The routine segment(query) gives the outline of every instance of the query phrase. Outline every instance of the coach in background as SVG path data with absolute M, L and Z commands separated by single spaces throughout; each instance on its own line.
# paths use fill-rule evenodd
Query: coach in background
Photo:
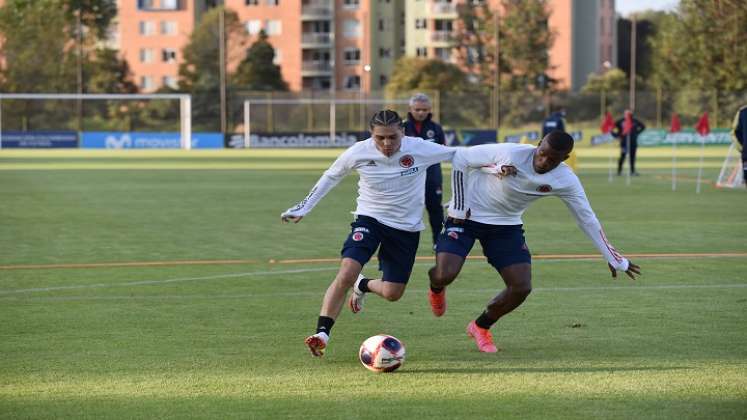
M 743 168 L 743 180 L 747 185 L 747 148 L 745 148 L 745 141 L 747 141 L 747 105 L 740 108 L 735 116 L 733 127 L 734 127 L 734 136 L 738 142 L 738 146 L 741 151 L 741 155 Z
M 640 133 L 646 129 L 645 125 L 639 120 L 634 117 L 631 110 L 625 110 L 624 117 L 615 122 L 615 127 L 612 131 L 612 135 L 620 140 L 621 154 L 618 163 L 617 175 L 621 175 L 623 164 L 627 155 L 629 155 L 630 174 L 636 176 L 640 174 L 635 171 L 635 165 L 637 146 L 637 138 Z
M 432 120 L 432 103 L 429 97 L 421 92 L 410 97 L 408 117 L 404 124 L 405 136 L 418 137 L 430 142 L 445 145 L 445 137 L 442 127 Z M 427 171 L 425 190 L 425 204 L 429 217 L 432 234 L 434 248 L 444 221 L 442 202 L 442 171 L 440 162 L 429 167 Z

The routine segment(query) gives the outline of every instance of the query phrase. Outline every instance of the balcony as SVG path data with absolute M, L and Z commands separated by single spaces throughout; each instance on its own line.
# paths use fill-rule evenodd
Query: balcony
M 331 19 L 333 16 L 334 7 L 330 1 L 309 1 L 311 2 L 306 2 L 302 5 L 301 18 L 303 20 L 310 20 Z
M 331 47 L 332 43 L 331 34 L 327 32 L 310 32 L 302 34 L 301 45 L 302 48 L 318 48 Z
M 433 44 L 450 45 L 453 40 L 453 36 L 451 31 L 441 31 L 437 30 L 435 31 L 431 31 L 429 37 L 431 43 Z
M 435 2 L 430 5 L 430 17 L 439 18 L 437 17 L 446 18 L 457 18 L 458 16 L 456 5 L 452 3 Z
M 303 77 L 316 76 L 326 76 L 331 75 L 333 69 L 332 66 L 331 61 L 302 61 L 302 67 L 301 72 Z

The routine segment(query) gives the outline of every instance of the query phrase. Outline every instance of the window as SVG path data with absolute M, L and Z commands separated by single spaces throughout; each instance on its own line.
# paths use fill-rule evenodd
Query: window
M 269 35 L 280 35 L 282 31 L 282 28 L 281 21 L 277 20 L 268 20 L 266 21 L 265 30 L 268 36 Z
M 153 61 L 153 50 L 151 49 L 140 49 L 140 53 L 139 54 L 141 63 L 149 63 Z
M 391 56 L 391 49 L 389 48 L 380 48 L 379 51 L 379 56 L 382 58 L 390 58 Z
M 247 32 L 251 35 L 255 35 L 259 33 L 262 29 L 262 21 L 260 20 L 250 20 L 245 24 Z
M 416 56 L 419 57 L 427 57 L 427 48 L 425 47 L 417 47 L 416 50 Z
M 152 76 L 141 76 L 141 81 L 140 85 L 141 89 L 145 91 L 152 90 L 155 88 L 153 78 Z
M 359 21 L 355 20 L 348 19 L 343 22 L 343 36 L 350 38 L 355 38 L 360 37 L 360 26 Z
M 279 49 L 275 48 L 274 52 L 273 63 L 273 64 L 278 65 L 280 65 L 282 61 L 282 51 Z
M 176 35 L 177 33 L 177 22 L 173 21 L 161 21 L 160 25 L 161 27 L 161 34 L 168 35 Z
M 168 76 L 168 75 L 162 77 L 162 85 L 173 89 L 177 89 L 178 85 L 177 83 L 177 79 L 173 76 Z
M 423 18 L 418 18 L 420 19 L 415 19 L 415 29 L 426 29 L 427 27 L 427 20 Z
M 449 48 L 435 48 L 434 53 L 436 57 L 442 60 L 447 62 L 451 61 L 451 49 Z
M 250 6 L 258 6 L 259 4 L 259 0 L 245 0 L 245 5 Z
M 137 5 L 139 10 L 153 11 L 164 10 L 181 10 L 181 4 L 180 0 L 138 0 Z
M 270 6 L 279 6 L 279 4 L 280 0 L 266 0 L 267 5 Z
M 343 7 L 347 9 L 357 9 L 359 6 L 359 0 L 344 0 Z
M 150 21 L 140 21 L 139 24 L 139 34 L 142 35 L 148 36 L 149 35 L 153 35 L 155 32 L 155 27 L 154 22 Z
M 164 62 L 171 63 L 176 62 L 176 50 L 169 48 L 164 48 L 162 51 L 162 61 Z
M 452 20 L 448 20 L 438 19 L 434 21 L 435 30 L 438 31 L 447 31 L 451 32 L 452 30 Z
M 344 59 L 344 63 L 347 65 L 355 65 L 359 64 L 360 60 L 360 49 L 356 48 L 346 48 L 343 53 Z
M 160 9 L 167 10 L 178 10 L 179 8 L 179 1 L 177 0 L 161 0 L 161 5 Z
M 356 75 L 351 75 L 353 76 L 345 76 L 343 87 L 347 90 L 359 90 L 360 88 L 360 76 Z

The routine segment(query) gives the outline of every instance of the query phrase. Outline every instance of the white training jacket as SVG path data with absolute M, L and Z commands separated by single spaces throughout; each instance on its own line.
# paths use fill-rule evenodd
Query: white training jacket
M 359 172 L 357 207 L 353 214 L 369 216 L 389 227 L 412 232 L 424 230 L 422 219 L 424 205 L 426 170 L 429 166 L 442 161 L 450 161 L 456 149 L 423 140 L 419 138 L 403 136 L 400 150 L 389 158 L 378 150 L 372 138 L 357 143 L 345 150 L 321 177 L 303 201 L 286 211 L 282 215 L 295 216 L 303 216 L 310 212 L 317 203 L 352 170 Z
M 495 225 L 514 225 L 523 224 L 521 217 L 530 204 L 541 197 L 550 196 L 557 196 L 564 202 L 576 220 L 579 226 L 592 241 L 608 262 L 617 270 L 627 271 L 629 263 L 608 241 L 600 224 L 592 209 L 581 184 L 578 178 L 568 165 L 562 163 L 556 168 L 544 174 L 534 172 L 533 157 L 537 147 L 530 145 L 503 143 L 460 148 L 453 157 L 452 186 L 453 195 L 448 212 L 452 218 L 466 219 L 467 210 L 471 211 L 469 219 L 481 223 Z M 518 175 L 499 178 L 495 174 L 500 172 L 503 165 L 515 166 Z

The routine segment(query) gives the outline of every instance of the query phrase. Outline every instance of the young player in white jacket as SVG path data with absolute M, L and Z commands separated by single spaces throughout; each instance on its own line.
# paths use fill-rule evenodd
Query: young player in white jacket
M 355 218 L 341 252 L 342 259 L 339 271 L 325 293 L 315 334 L 306 338 L 305 342 L 312 355 L 319 357 L 323 355 L 328 343 L 330 331 L 343 306 L 348 289 L 353 288 L 348 304 L 353 313 L 361 311 L 365 293 L 371 292 L 391 301 L 397 301 L 403 294 L 412 270 L 419 241 L 419 232 L 424 229 L 423 217 L 426 174 L 427 167 L 445 160 L 450 161 L 456 149 L 403 135 L 400 115 L 390 110 L 376 112 L 370 122 L 372 137 L 357 143 L 343 152 L 319 180 L 304 200 L 281 214 L 281 220 L 297 222 L 310 211 L 323 196 L 351 171 L 356 170 L 359 174 L 357 207 L 354 212 Z M 381 279 L 366 279 L 361 274 L 362 269 L 378 248 L 379 269 L 383 272 Z
M 538 146 L 514 144 L 493 144 L 459 149 L 453 158 L 452 185 L 453 196 L 449 209 L 449 217 L 437 244 L 436 264 L 429 272 L 431 287 L 429 298 L 433 313 L 440 317 L 446 310 L 445 287 L 456 278 L 476 239 L 479 239 L 489 263 L 497 269 L 506 285 L 505 289 L 491 300 L 482 314 L 468 325 L 467 331 L 482 352 L 497 352 L 489 329 L 499 319 L 521 305 L 531 291 L 531 256 L 524 239 L 521 216 L 532 202 L 544 196 L 557 196 L 564 202 L 575 218 L 579 226 L 592 241 L 607 261 L 614 278 L 619 269 L 632 278 L 640 274 L 640 268 L 621 255 L 608 241 L 589 203 L 579 179 L 564 162 L 573 148 L 573 140 L 566 132 L 554 131 L 547 135 Z

